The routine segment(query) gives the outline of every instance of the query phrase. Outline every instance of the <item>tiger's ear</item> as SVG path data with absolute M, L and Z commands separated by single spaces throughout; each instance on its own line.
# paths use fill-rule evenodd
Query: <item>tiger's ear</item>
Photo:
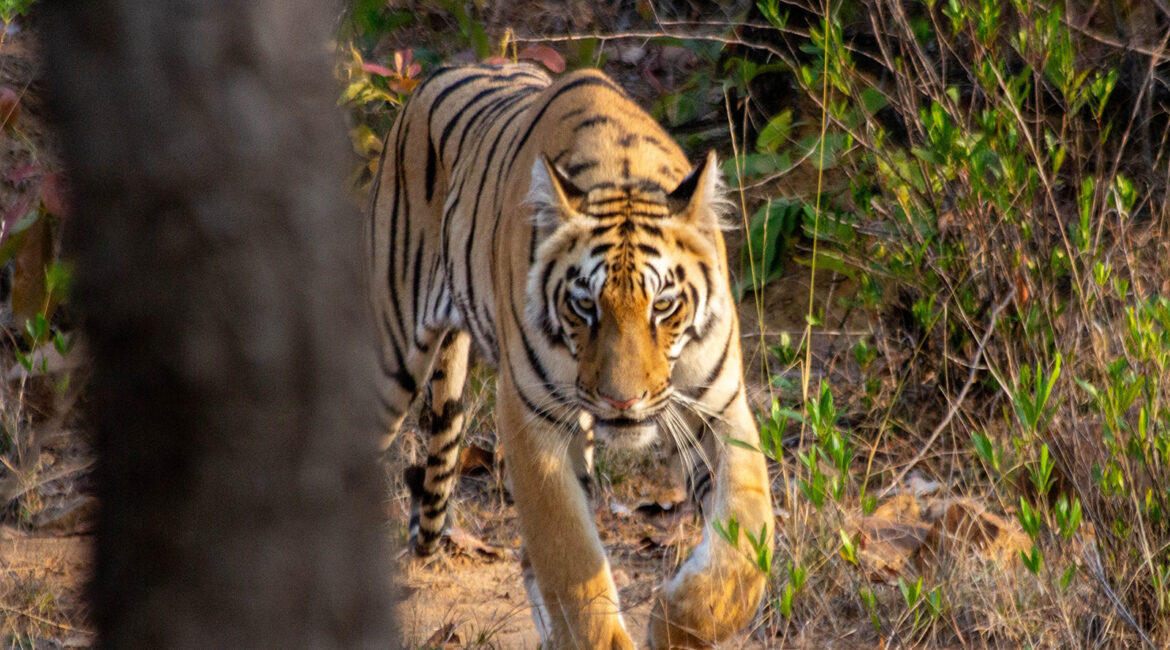
M 668 206 L 672 215 L 692 221 L 701 226 L 719 227 L 721 216 L 729 205 L 724 193 L 723 182 L 714 151 L 709 151 L 702 162 L 691 171 L 667 197 Z
M 534 206 L 534 219 L 538 226 L 554 226 L 563 221 L 567 221 L 578 213 L 586 194 L 572 183 L 567 177 L 545 154 L 541 153 L 534 162 L 532 170 L 527 202 Z

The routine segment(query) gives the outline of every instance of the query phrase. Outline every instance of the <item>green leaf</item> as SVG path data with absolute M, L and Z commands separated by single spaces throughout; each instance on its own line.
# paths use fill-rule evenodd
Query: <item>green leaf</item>
M 1026 568 L 1033 574 L 1038 576 L 1043 566 L 1043 556 L 1039 547 L 1034 544 L 1030 554 L 1022 550 L 1019 551 L 1020 556 Z
M 997 469 L 995 461 L 994 449 L 988 435 L 981 433 L 974 433 L 972 436 L 972 443 L 978 455 L 990 466 Z
M 811 135 L 801 140 L 801 147 L 808 152 L 808 161 L 817 169 L 823 171 L 833 169 L 837 164 L 841 155 L 852 146 L 852 139 L 850 135 L 845 133 L 825 133 L 823 140 L 815 135 Z
M 760 133 L 757 139 L 757 150 L 768 153 L 775 153 L 787 140 L 791 131 L 792 121 L 792 109 L 786 109 L 772 118 Z
M 929 150 L 918 147 L 911 147 L 911 150 L 914 155 L 925 162 L 934 165 L 943 165 L 946 161 L 944 157 L 933 150 Z
M 787 243 L 794 235 L 799 222 L 802 206 L 801 202 L 784 199 L 772 199 L 763 206 L 751 217 L 747 241 L 742 254 L 742 261 L 748 268 L 735 287 L 736 297 L 741 299 L 748 290 L 757 290 L 781 275 L 784 269 L 783 254 L 787 248 Z
M 841 555 L 847 562 L 856 566 L 858 562 L 856 551 L 856 546 L 854 540 L 846 533 L 844 529 L 839 529 L 839 534 L 842 542 Z
M 789 167 L 791 163 L 791 156 L 786 152 L 779 153 L 759 153 L 743 154 L 736 158 L 728 158 L 722 165 L 723 174 L 731 185 L 736 186 L 750 179 L 754 179 L 770 175 Z
M 831 252 L 822 250 L 818 250 L 814 258 L 793 257 L 793 261 L 803 266 L 820 270 L 831 270 L 851 279 L 855 276 L 856 270 L 847 264 L 844 259 Z
M 717 534 L 723 539 L 733 546 L 738 546 L 739 535 L 740 531 L 739 523 L 733 514 L 727 521 L 726 526 L 717 518 L 713 518 L 711 523 Z
M 779 29 L 784 29 L 787 23 L 787 13 L 781 15 L 778 8 L 778 0 L 762 0 L 757 2 L 757 6 L 764 17 L 774 26 Z
M 889 101 L 885 94 L 873 87 L 866 87 L 861 94 L 861 101 L 865 110 L 870 113 L 875 113 L 888 105 Z
M 738 439 L 730 437 L 726 439 L 726 443 L 731 445 L 745 449 L 751 451 L 760 452 L 760 449 L 745 441 Z

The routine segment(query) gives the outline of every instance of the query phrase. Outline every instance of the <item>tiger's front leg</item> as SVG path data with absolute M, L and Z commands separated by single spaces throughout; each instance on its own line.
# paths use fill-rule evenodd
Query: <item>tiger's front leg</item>
M 535 616 L 548 626 L 551 637 L 541 640 L 544 647 L 554 649 L 587 649 L 622 650 L 635 648 L 620 616 L 618 596 L 590 509 L 569 456 L 564 438 L 568 433 L 528 412 L 503 372 L 498 395 L 497 420 L 514 499 L 519 515 L 527 559 L 535 573 L 542 602 L 533 602 Z
M 755 563 L 755 553 L 746 531 L 771 550 L 773 535 L 773 515 L 766 461 L 762 453 L 725 443 L 729 437 L 741 440 L 754 446 L 758 445 L 758 432 L 745 398 L 741 389 L 725 416 L 709 424 L 715 435 L 714 446 L 719 449 L 715 469 L 715 490 L 710 507 L 706 509 L 702 540 L 675 576 L 666 583 L 654 607 L 648 632 L 650 648 L 707 648 L 744 628 L 756 613 L 766 585 L 766 575 Z M 740 528 L 738 544 L 733 546 L 712 529 L 717 520 L 725 529 L 733 516 Z

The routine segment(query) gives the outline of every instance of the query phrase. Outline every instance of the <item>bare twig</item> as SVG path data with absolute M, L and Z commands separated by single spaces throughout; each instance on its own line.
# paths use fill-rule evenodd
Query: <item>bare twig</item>
M 1066 19 L 1064 22 L 1066 26 L 1084 36 L 1100 43 L 1120 50 L 1131 51 L 1151 58 L 1154 65 L 1170 60 L 1170 53 L 1162 48 L 1153 48 L 1133 43 L 1125 43 L 1111 36 L 1097 32 Z
M 1096 548 L 1095 541 L 1091 544 L 1082 539 L 1083 551 L 1083 556 L 1092 576 L 1098 582 L 1117 613 L 1126 623 L 1134 629 L 1147 647 L 1152 648 L 1157 647 L 1131 614 L 1106 580 L 1100 558 Z
M 662 31 L 646 30 L 648 31 L 627 31 L 599 34 L 521 35 L 514 35 L 515 42 L 573 42 L 594 39 L 601 41 L 628 39 L 648 39 L 669 38 L 695 40 L 705 40 L 722 43 L 726 45 L 736 45 L 766 51 L 779 57 L 784 57 L 785 53 L 771 45 L 747 41 L 736 36 L 725 36 L 713 34 L 691 34 Z
M 1001 302 L 995 306 L 991 314 L 988 325 L 981 339 L 973 357 L 967 379 L 959 393 L 951 403 L 945 416 L 937 425 L 928 439 L 919 451 L 903 468 L 894 479 L 876 496 L 880 499 L 885 496 L 903 481 L 908 472 L 920 462 L 957 412 L 968 391 L 973 384 L 979 365 L 980 360 L 990 336 L 994 330 L 1000 313 L 1014 298 L 1016 292 L 1014 286 Z

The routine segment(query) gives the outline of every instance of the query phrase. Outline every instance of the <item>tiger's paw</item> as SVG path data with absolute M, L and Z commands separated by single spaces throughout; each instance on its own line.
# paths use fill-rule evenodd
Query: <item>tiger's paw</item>
M 706 537 L 676 576 L 667 582 L 654 606 L 648 631 L 648 645 L 654 650 L 709 648 L 745 627 L 757 612 L 765 588 L 766 576 L 743 555 L 727 544 L 712 552 Z M 723 544 L 722 540 L 715 540 L 716 545 Z
M 542 646 L 554 650 L 636 650 L 636 646 L 625 629 L 619 622 L 602 630 L 591 630 L 564 631 L 552 639 L 547 639 L 542 635 L 541 642 Z
M 602 647 L 607 647 L 613 650 L 635 650 L 636 646 L 624 628 L 619 627 L 614 633 L 608 645 Z

